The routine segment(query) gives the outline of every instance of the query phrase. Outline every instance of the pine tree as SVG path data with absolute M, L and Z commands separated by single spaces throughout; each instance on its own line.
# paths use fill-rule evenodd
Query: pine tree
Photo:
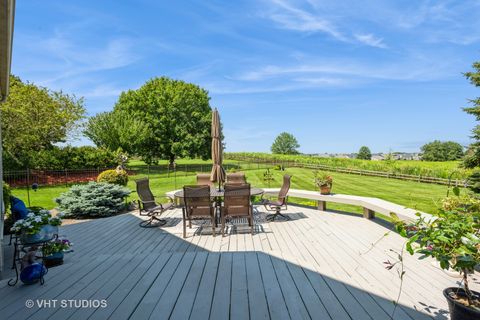
M 480 125 L 477 125 L 472 131 L 472 137 L 476 141 L 470 145 L 467 151 L 466 155 L 464 159 L 464 167 L 471 168 L 480 166 Z M 472 66 L 475 71 L 467 72 L 464 74 L 469 81 L 476 87 L 480 87 L 480 62 L 474 62 Z M 472 106 L 462 109 L 467 113 L 475 116 L 476 121 L 480 121 L 480 97 L 469 100 Z

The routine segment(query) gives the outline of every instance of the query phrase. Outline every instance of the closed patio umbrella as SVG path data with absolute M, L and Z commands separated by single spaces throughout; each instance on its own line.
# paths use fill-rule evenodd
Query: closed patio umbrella
M 221 183 L 225 181 L 225 172 L 222 166 L 223 157 L 222 152 L 223 154 L 221 139 L 221 132 L 220 119 L 219 114 L 217 109 L 215 109 L 212 114 L 212 125 L 211 129 L 212 145 L 212 158 L 213 164 L 210 179 L 213 182 L 218 182 L 220 188 Z

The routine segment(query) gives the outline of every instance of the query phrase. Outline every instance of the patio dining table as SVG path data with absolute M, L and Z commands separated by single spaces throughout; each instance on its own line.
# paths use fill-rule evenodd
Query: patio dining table
M 224 189 L 212 188 L 210 188 L 210 196 L 214 198 L 220 198 L 224 197 Z M 264 190 L 260 188 L 252 187 L 250 190 L 250 195 L 253 196 L 259 196 L 263 194 Z M 183 198 L 184 196 L 183 190 L 179 190 L 174 193 L 175 198 Z
M 212 187 L 210 189 L 210 196 L 215 199 L 216 206 L 217 210 L 221 205 L 222 201 L 221 198 L 223 198 L 225 193 L 224 190 L 225 189 L 221 189 Z M 264 190 L 260 188 L 251 187 L 250 192 L 250 196 L 259 196 L 263 194 Z M 184 194 L 183 190 L 179 190 L 174 193 L 175 198 L 178 199 L 182 199 L 184 198 Z M 220 216 L 217 212 L 215 213 L 216 217 L 216 225 L 218 225 L 220 218 Z

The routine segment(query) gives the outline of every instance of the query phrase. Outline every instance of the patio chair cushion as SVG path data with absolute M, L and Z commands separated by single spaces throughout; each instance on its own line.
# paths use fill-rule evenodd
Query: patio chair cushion
M 24 202 L 20 199 L 12 196 L 11 199 L 11 212 L 13 217 L 15 221 L 26 218 L 29 212 Z

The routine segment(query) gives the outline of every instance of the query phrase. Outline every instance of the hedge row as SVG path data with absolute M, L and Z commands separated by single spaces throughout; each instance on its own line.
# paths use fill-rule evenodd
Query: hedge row
M 32 152 L 31 160 L 28 166 L 31 169 L 57 170 L 70 169 L 81 169 L 104 168 L 113 167 L 117 165 L 118 157 L 116 153 L 102 148 L 98 148 L 91 146 L 85 146 L 77 147 L 68 146 L 64 147 L 55 147 L 37 152 Z M 19 161 L 11 158 L 6 154 L 4 154 L 3 163 L 4 167 L 4 171 L 15 170 L 25 170 L 27 165 L 19 163 Z

